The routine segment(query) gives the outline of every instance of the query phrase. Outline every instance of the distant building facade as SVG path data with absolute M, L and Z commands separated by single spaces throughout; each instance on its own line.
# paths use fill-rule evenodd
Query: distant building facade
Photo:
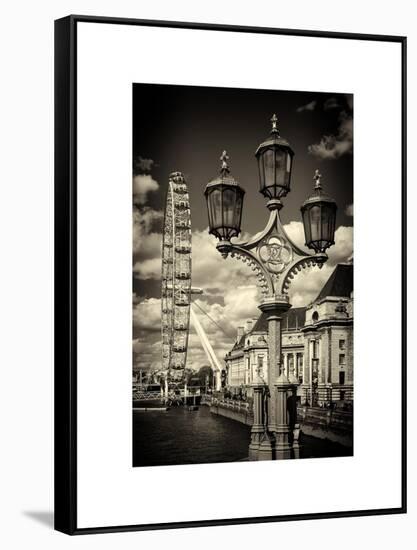
M 292 308 L 283 316 L 282 329 L 282 359 L 286 376 L 292 374 L 299 382 L 297 393 L 301 402 L 320 406 L 330 402 L 353 402 L 353 264 L 338 264 L 316 299 L 308 307 Z M 227 376 L 226 384 L 232 393 L 252 394 L 251 385 L 258 371 L 262 373 L 263 379 L 267 382 L 268 349 L 267 340 L 267 317 L 263 314 L 257 319 L 248 321 L 244 327 L 239 327 L 236 342 L 231 350 L 225 356 Z

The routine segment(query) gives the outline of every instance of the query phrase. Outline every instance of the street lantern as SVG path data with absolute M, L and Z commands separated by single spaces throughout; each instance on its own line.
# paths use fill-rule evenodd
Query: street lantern
M 317 169 L 314 176 L 315 184 L 314 192 L 303 204 L 301 208 L 305 234 L 305 243 L 308 248 L 312 249 L 318 254 L 324 254 L 327 248 L 334 244 L 334 239 L 336 215 L 337 206 L 335 200 L 322 191 L 321 182 L 321 175 Z
M 267 198 L 271 200 L 278 200 L 282 197 L 285 197 L 290 190 L 292 165 L 294 153 L 287 141 L 280 136 L 277 126 L 277 118 L 275 114 L 271 117 L 272 129 L 270 135 L 264 142 L 260 144 L 255 154 L 257 158 L 259 171 L 260 185 L 260 192 Z
M 225 259 L 230 256 L 244 262 L 255 274 L 262 297 L 258 307 L 266 317 L 268 326 L 268 358 L 267 381 L 258 376 L 252 381 L 253 395 L 253 421 L 249 451 L 249 460 L 284 459 L 296 456 L 298 447 L 293 434 L 295 419 L 289 420 L 288 404 L 296 392 L 297 380 L 293 378 L 289 379 L 282 364 L 282 318 L 290 307 L 288 292 L 292 280 L 298 271 L 314 265 L 321 267 L 328 258 L 325 250 L 334 243 L 336 202 L 322 191 L 319 172 L 316 170 L 314 194 L 305 201 L 301 209 L 305 229 L 306 245 L 315 250 L 314 254 L 303 251 L 290 239 L 280 219 L 281 200 L 290 190 L 292 165 L 294 153 L 287 141 L 280 137 L 277 127 L 277 117 L 273 114 L 271 135 L 256 150 L 260 179 L 260 192 L 268 199 L 267 206 L 270 212 L 269 219 L 264 229 L 245 242 L 229 241 L 240 233 L 244 191 L 230 174 L 227 153 L 223 151 L 220 175 L 206 186 L 205 195 L 207 202 L 209 222 L 209 232 L 218 238 L 217 249 Z
M 245 192 L 231 175 L 227 161 L 229 158 L 225 150 L 220 158 L 222 164 L 219 176 L 207 184 L 204 194 L 207 202 L 209 223 L 209 233 L 214 235 L 221 241 L 229 241 L 233 237 L 238 236 L 240 232 L 243 201 Z

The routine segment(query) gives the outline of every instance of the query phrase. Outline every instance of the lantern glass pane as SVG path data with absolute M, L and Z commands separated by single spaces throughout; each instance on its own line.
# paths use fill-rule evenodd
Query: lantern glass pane
M 275 184 L 282 187 L 286 187 L 286 181 L 287 169 L 286 165 L 287 159 L 287 153 L 283 150 L 275 150 L 275 165 L 276 169 L 275 176 Z
M 211 194 L 212 193 L 208 194 L 207 194 L 206 198 L 208 211 L 208 215 L 209 227 L 211 229 L 213 225 L 213 208 Z
M 292 157 L 287 151 L 286 156 L 286 167 L 285 182 L 285 186 L 289 191 L 290 187 L 290 182 L 292 167 Z
M 263 153 L 264 175 L 265 175 L 264 184 L 265 187 L 269 187 L 274 186 L 275 182 L 275 155 L 273 150 L 269 149 Z
M 259 177 L 260 187 L 260 191 L 262 192 L 264 188 L 265 184 L 265 177 L 264 168 L 263 157 L 261 156 L 259 157 L 258 158 Z
M 311 241 L 311 229 L 309 212 L 308 208 L 303 211 L 303 220 L 305 236 L 305 243 L 310 243 Z
M 334 242 L 335 229 L 336 215 L 336 208 L 334 207 L 333 206 L 330 218 L 331 221 L 330 226 L 330 238 L 331 242 Z
M 331 205 L 323 204 L 321 208 L 321 221 L 322 231 L 321 236 L 322 240 L 331 241 L 330 235 L 331 231 L 331 216 L 332 210 Z
M 236 230 L 236 235 L 240 232 L 241 222 L 242 211 L 243 201 L 243 194 L 241 190 L 239 190 L 239 191 L 236 195 L 236 202 L 235 213 L 234 226 Z
M 222 194 L 221 189 L 216 188 L 212 191 L 209 197 L 211 204 L 213 220 L 212 224 L 212 228 L 216 229 L 222 226 Z
M 311 237 L 311 241 L 320 241 L 322 237 L 321 228 L 321 205 L 313 205 L 310 210 L 310 217 Z
M 227 188 L 223 190 L 223 226 L 229 228 L 234 227 L 235 212 L 236 194 L 236 190 L 232 188 Z

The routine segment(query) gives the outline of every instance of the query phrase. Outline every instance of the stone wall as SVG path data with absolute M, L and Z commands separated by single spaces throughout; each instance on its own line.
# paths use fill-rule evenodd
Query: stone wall
M 299 407 L 297 410 L 297 420 L 300 425 L 302 432 L 308 435 L 322 439 L 327 439 L 351 447 L 353 444 L 353 413 L 346 411 L 333 411 L 325 409 L 305 407 Z M 219 402 L 210 404 L 210 413 L 217 414 L 238 421 L 250 426 L 253 424 L 253 414 L 247 403 L 236 401 Z

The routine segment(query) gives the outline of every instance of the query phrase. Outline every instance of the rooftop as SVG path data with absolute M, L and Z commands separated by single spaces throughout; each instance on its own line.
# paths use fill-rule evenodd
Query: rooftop
M 294 330 L 299 329 L 305 325 L 305 317 L 306 307 L 299 307 L 297 308 L 293 307 L 288 312 L 283 315 L 282 330 Z M 257 320 L 254 326 L 250 332 L 243 335 L 234 345 L 233 350 L 243 348 L 245 343 L 245 339 L 249 334 L 260 333 L 267 333 L 268 329 L 267 313 L 262 313 Z
M 338 264 L 315 300 L 318 301 L 330 296 L 335 297 L 350 297 L 353 290 L 353 264 Z

